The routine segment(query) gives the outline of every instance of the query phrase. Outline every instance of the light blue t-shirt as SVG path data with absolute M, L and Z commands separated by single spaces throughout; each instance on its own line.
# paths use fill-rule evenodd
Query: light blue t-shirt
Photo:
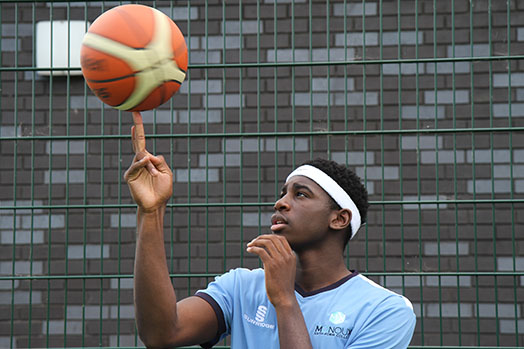
M 384 288 L 358 273 L 353 273 L 330 286 L 309 293 L 296 286 L 295 294 L 305 320 L 313 348 L 327 348 L 331 349 L 342 348 L 406 348 L 411 341 L 416 321 L 412 306 L 408 299 Z M 275 309 L 267 297 L 263 269 L 250 270 L 238 267 L 218 277 L 204 290 L 198 291 L 196 295 L 208 301 L 215 310 L 219 324 L 219 334 L 215 340 L 202 347 L 210 347 L 226 336 L 231 335 L 232 348 L 266 349 L 279 348 L 278 327 Z

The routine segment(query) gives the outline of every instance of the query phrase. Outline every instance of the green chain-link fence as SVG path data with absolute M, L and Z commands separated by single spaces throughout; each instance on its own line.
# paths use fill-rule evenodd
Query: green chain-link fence
M 524 85 L 524 5 L 523 1 L 473 0 L 380 0 L 370 1 L 254 0 L 250 1 L 143 1 L 169 15 L 184 32 L 189 51 L 189 72 L 179 94 L 155 111 L 144 112 L 150 152 L 164 154 L 173 168 L 175 193 L 167 208 L 165 234 L 168 262 L 178 296 L 191 295 L 220 273 L 237 266 L 258 267 L 260 261 L 244 253 L 245 243 L 268 228 L 272 206 L 285 175 L 297 164 L 314 156 L 328 157 L 353 167 L 367 185 L 371 201 L 367 227 L 347 247 L 347 264 L 392 290 L 405 294 L 413 302 L 418 322 L 411 348 L 524 346 Z M 122 176 L 132 157 L 130 138 L 131 115 L 104 106 L 86 86 L 76 62 L 78 35 L 105 10 L 126 2 L 107 1 L 0 1 L 0 235 L 0 347 L 141 347 L 135 328 L 132 298 L 132 279 L 135 233 L 135 209 Z

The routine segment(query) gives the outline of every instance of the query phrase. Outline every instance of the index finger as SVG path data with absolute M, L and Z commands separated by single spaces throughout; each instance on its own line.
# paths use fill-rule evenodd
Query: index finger
M 247 244 L 248 247 L 256 246 L 263 247 L 269 251 L 273 256 L 275 250 L 282 254 L 293 253 L 292 249 L 287 241 L 284 237 L 276 235 L 272 235 L 266 234 L 268 235 L 261 235 L 257 237 Z M 273 253 L 270 252 L 273 251 Z
M 140 113 L 138 112 L 132 112 L 134 125 L 135 125 L 133 135 L 133 148 L 136 154 L 137 153 L 144 151 L 146 148 L 145 134 L 144 129 L 142 117 Z

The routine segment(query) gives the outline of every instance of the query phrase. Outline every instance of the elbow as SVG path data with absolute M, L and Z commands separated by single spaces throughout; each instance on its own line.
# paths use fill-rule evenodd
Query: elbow
M 145 347 L 149 349 L 157 349 L 172 348 L 177 346 L 177 344 L 172 343 L 174 342 L 167 341 L 160 339 L 154 339 L 144 338 L 144 340 L 141 336 L 142 343 L 143 342 Z
M 173 333 L 168 333 L 160 331 L 155 331 L 152 334 L 151 331 L 142 331 L 141 332 L 139 328 L 139 337 L 143 343 L 146 348 L 155 349 L 171 348 L 179 345 L 177 342 Z

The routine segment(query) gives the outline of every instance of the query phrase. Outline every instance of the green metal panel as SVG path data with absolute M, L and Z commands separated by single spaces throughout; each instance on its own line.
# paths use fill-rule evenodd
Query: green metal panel
M 175 194 L 167 206 L 165 230 L 166 253 L 173 283 L 179 297 L 190 295 L 220 274 L 234 267 L 260 267 L 260 261 L 244 252 L 246 242 L 267 230 L 268 218 L 285 176 L 295 165 L 318 155 L 345 163 L 356 170 L 370 191 L 371 205 L 367 225 L 349 245 L 345 257 L 348 265 L 412 300 L 418 321 L 411 348 L 515 348 L 523 346 L 524 226 L 524 65 L 523 5 L 518 1 L 468 0 L 352 1 L 249 1 L 230 2 L 144 1 L 172 17 L 186 36 L 189 53 L 189 72 L 180 92 L 157 110 L 144 113 L 149 151 L 164 155 L 173 168 Z M 0 309 L 0 347 L 76 347 L 141 348 L 134 322 L 132 291 L 135 207 L 121 176 L 132 159 L 129 132 L 131 115 L 104 106 L 85 85 L 77 67 L 36 67 L 39 21 L 82 21 L 87 24 L 120 1 L 17 1 L 1 0 L 0 5 Z

